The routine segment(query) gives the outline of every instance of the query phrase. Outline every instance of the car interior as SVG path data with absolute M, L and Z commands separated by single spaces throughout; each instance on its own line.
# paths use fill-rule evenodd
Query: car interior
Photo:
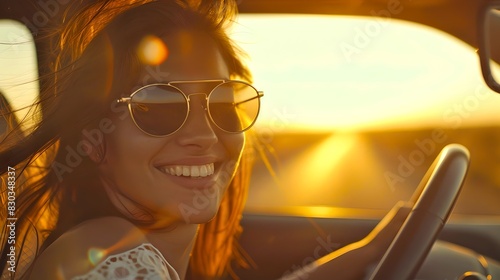
M 242 222 L 243 232 L 239 241 L 248 259 L 249 267 L 236 267 L 235 274 L 241 279 L 278 279 L 320 257 L 365 237 L 396 202 L 404 200 L 415 202 L 412 212 L 380 262 L 372 265 L 365 273 L 365 279 L 500 279 L 500 126 L 500 0 L 367 0 L 363 1 L 337 0 L 238 0 L 239 14 L 232 31 L 236 42 L 247 55 L 256 86 L 264 90 L 263 109 L 253 136 L 256 140 L 254 173 Z M 50 46 L 43 38 L 43 28 L 60 18 L 66 0 L 3 0 L 0 4 L 0 23 L 23 25 L 33 37 L 35 65 L 43 65 Z M 9 68 L 7 49 L 11 48 L 17 37 L 0 28 L 0 68 Z M 1 105 L 10 106 L 17 100 L 1 84 L 4 79 L 0 71 Z M 47 70 L 37 66 L 36 71 L 41 75 Z

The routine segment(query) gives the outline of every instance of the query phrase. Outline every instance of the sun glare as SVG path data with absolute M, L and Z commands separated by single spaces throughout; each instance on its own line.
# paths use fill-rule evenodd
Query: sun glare
M 248 64 L 253 72 L 256 86 L 266 92 L 258 125 L 268 127 L 279 121 L 289 129 L 326 130 L 338 129 L 353 130 L 364 129 L 375 130 L 392 128 L 445 127 L 454 126 L 460 117 L 460 125 L 495 124 L 500 123 L 500 115 L 495 113 L 500 106 L 500 99 L 486 87 L 482 79 L 477 55 L 471 47 L 447 34 L 425 26 L 399 20 L 341 16 L 279 15 L 241 15 L 232 32 L 236 42 L 249 54 Z
M 351 153 L 357 142 L 357 136 L 353 134 L 334 134 L 317 145 L 312 147 L 300 155 L 288 166 L 280 173 L 285 174 L 295 174 L 292 182 L 287 181 L 288 176 L 283 177 L 283 185 L 287 187 L 286 195 L 295 196 L 299 197 L 288 197 L 292 200 L 305 200 L 316 197 L 320 194 L 325 192 L 313 188 L 323 186 L 326 179 L 330 177 L 347 154 Z M 300 188 L 295 190 L 290 190 L 289 188 Z
M 396 128 L 447 127 L 486 125 L 500 124 L 500 116 L 497 112 L 500 105 L 500 98 L 486 87 L 482 79 L 477 55 L 471 47 L 446 33 L 424 26 L 399 20 L 341 16 L 295 15 L 241 15 L 229 34 L 249 55 L 248 64 L 253 73 L 256 87 L 266 92 L 257 127 L 293 130 L 380 130 Z M 30 103 L 37 97 L 38 90 L 36 62 L 33 41 L 28 30 L 18 23 L 2 20 L 0 31 L 0 67 L 1 90 L 15 111 Z M 168 49 L 158 39 L 147 37 L 139 50 L 145 62 L 149 64 L 161 63 L 168 55 Z M 27 111 L 18 111 L 16 115 L 19 119 L 23 118 Z
M 36 62 L 35 48 L 32 36 L 27 28 L 21 24 L 14 21 L 6 20 L 0 20 L 0 91 L 5 97 L 9 104 L 16 113 L 17 120 L 23 119 L 28 113 L 28 109 L 21 109 L 32 103 L 38 98 L 38 72 Z M 29 126 L 33 123 L 28 121 L 22 124 Z M 29 118 L 29 120 L 34 120 L 34 118 Z
M 292 206 L 297 207 L 308 206 L 303 209 L 288 209 L 287 211 L 301 211 L 301 215 L 310 216 L 320 216 L 328 214 L 331 206 L 351 208 L 376 209 L 383 205 L 392 205 L 395 199 L 407 198 L 411 195 L 412 189 L 399 184 L 395 187 L 387 178 L 387 173 L 396 170 L 392 164 L 395 159 L 389 156 L 387 149 L 382 143 L 375 143 L 367 134 L 344 131 L 330 133 L 309 134 L 305 137 L 303 133 L 290 134 L 286 137 L 277 139 L 273 144 L 281 150 L 281 156 L 274 165 L 276 175 L 270 175 L 268 171 L 263 169 L 257 169 L 255 174 L 252 178 L 252 186 L 246 210 L 250 212 L 257 212 L 261 209 L 267 209 L 271 211 Z M 327 208 L 309 209 L 305 208 L 312 206 L 324 206 Z M 409 179 L 404 183 L 410 185 L 414 183 Z

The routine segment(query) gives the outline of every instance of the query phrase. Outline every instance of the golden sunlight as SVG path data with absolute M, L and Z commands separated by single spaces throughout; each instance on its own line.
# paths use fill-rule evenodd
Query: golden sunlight
M 306 151 L 301 154 L 281 172 L 284 174 L 294 174 L 294 176 L 287 176 L 283 177 L 283 183 L 287 188 L 287 194 L 291 200 L 305 200 L 316 197 L 318 194 L 325 193 L 324 190 L 318 190 L 317 187 L 324 186 L 324 182 L 337 170 L 338 166 L 347 155 L 352 152 L 352 148 L 355 147 L 359 139 L 355 134 L 333 134 L 333 135 L 314 146 L 311 147 Z M 292 181 L 287 180 L 292 178 Z
M 27 117 L 28 122 L 23 122 L 23 128 L 26 130 L 34 124 L 35 120 L 39 118 L 39 112 L 30 112 L 26 106 L 38 99 L 39 86 L 38 81 L 38 71 L 36 61 L 35 45 L 29 30 L 22 24 L 18 22 L 9 20 L 0 20 L 0 93 L 5 97 L 15 114 L 17 121 L 21 120 Z
M 339 129 L 348 130 L 378 130 L 398 128 L 447 127 L 500 124 L 500 115 L 496 113 L 500 105 L 500 98 L 486 87 L 481 75 L 478 57 L 473 48 L 459 40 L 441 31 L 425 26 L 394 19 L 381 19 L 364 17 L 301 15 L 241 15 L 232 32 L 234 39 L 249 55 L 248 64 L 253 72 L 255 85 L 266 92 L 258 125 L 268 127 L 278 120 L 288 129 L 325 130 Z
M 394 171 L 394 159 L 388 152 L 383 143 L 375 143 L 366 133 L 342 132 L 313 134 L 300 132 L 283 135 L 277 135 L 273 140 L 273 146 L 279 147 L 278 161 L 274 165 L 276 175 L 272 175 L 264 168 L 257 168 L 252 179 L 252 188 L 246 210 L 250 212 L 269 207 L 280 209 L 285 207 L 322 206 L 318 208 L 310 208 L 306 207 L 300 210 L 302 215 L 309 216 L 325 216 L 333 213 L 330 206 L 353 208 L 377 208 L 381 205 L 393 205 L 395 197 L 406 197 L 411 195 L 411 189 L 400 186 L 396 188 L 389 183 L 385 175 L 389 171 Z M 412 185 L 413 181 L 409 179 L 404 183 Z

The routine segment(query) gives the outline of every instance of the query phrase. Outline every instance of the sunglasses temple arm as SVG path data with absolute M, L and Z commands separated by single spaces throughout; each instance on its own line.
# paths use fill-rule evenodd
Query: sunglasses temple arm
M 258 95 L 249 99 L 244 100 L 236 103 L 234 103 L 234 105 L 238 105 L 252 100 L 263 97 L 264 96 L 263 92 L 258 92 Z

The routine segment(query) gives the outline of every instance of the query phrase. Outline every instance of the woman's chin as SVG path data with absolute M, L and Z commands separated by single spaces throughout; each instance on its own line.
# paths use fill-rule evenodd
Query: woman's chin
M 214 218 L 217 213 L 219 205 L 208 205 L 207 207 L 199 208 L 187 205 L 180 205 L 179 207 L 180 217 L 181 221 L 187 224 L 203 224 L 208 222 Z

